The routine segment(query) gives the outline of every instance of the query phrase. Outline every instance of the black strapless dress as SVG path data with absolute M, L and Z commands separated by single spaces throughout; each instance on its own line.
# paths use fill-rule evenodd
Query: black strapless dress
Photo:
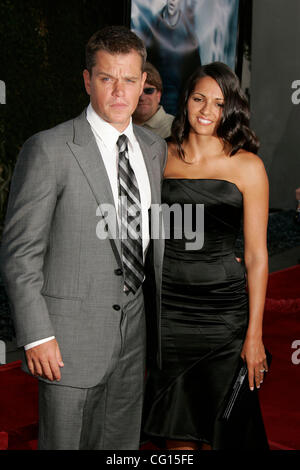
M 204 204 L 204 243 L 201 249 L 186 250 L 186 242 L 191 240 L 170 238 L 165 241 L 162 287 L 161 333 L 162 337 L 162 369 L 152 367 L 148 372 L 143 421 L 143 432 L 148 436 L 172 439 L 198 441 L 210 444 L 213 449 L 269 449 L 260 410 L 257 390 L 247 393 L 242 407 L 229 422 L 222 421 L 221 415 L 240 360 L 240 355 L 248 324 L 248 302 L 244 268 L 235 258 L 234 249 L 243 211 L 243 196 L 236 185 L 226 180 L 210 179 L 164 179 L 161 202 L 169 204 Z

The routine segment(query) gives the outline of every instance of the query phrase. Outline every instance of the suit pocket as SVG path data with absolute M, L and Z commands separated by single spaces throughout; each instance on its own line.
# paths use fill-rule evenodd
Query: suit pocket
M 51 296 L 43 294 L 45 300 L 48 308 L 49 316 L 65 316 L 71 317 L 78 316 L 81 311 L 82 299 L 78 298 L 63 298 Z

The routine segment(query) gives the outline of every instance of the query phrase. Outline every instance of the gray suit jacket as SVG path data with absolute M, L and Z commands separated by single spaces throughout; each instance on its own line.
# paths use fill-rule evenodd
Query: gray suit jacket
M 34 135 L 23 146 L 16 165 L 11 188 L 7 215 L 1 250 L 1 269 L 11 303 L 18 347 L 43 338 L 56 335 L 65 365 L 60 384 L 78 387 L 91 387 L 99 383 L 109 367 L 122 312 L 122 297 L 123 280 L 119 241 L 108 238 L 101 240 L 96 236 L 96 226 L 99 221 L 96 211 L 100 203 L 114 204 L 112 192 L 106 171 L 94 137 L 84 111 L 79 117 L 61 124 L 54 128 Z M 145 129 L 134 125 L 134 131 L 141 148 L 148 172 L 151 187 L 152 203 L 160 203 L 161 183 L 166 157 L 166 144 L 162 139 Z M 163 252 L 163 244 L 157 240 L 153 245 L 155 270 L 157 278 L 157 295 L 160 296 L 160 281 Z M 107 219 L 108 233 L 112 230 L 111 221 Z M 121 306 L 120 310 L 115 309 L 116 304 Z

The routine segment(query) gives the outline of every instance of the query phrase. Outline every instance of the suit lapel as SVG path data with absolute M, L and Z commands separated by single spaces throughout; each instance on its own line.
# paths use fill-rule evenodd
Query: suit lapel
M 146 166 L 149 178 L 151 190 L 151 204 L 161 204 L 161 184 L 162 180 L 161 169 L 161 165 L 157 163 L 155 166 L 155 159 L 159 158 L 157 152 L 157 148 L 155 144 L 156 141 L 150 137 L 145 132 L 141 132 L 139 127 L 134 126 L 134 132 L 141 148 Z M 164 248 L 164 240 L 159 236 L 158 240 L 154 240 L 154 256 L 160 264 L 163 256 Z M 150 235 L 151 237 L 151 216 L 152 212 L 150 207 L 149 213 Z M 149 250 L 149 244 L 148 247 Z
M 96 141 L 86 117 L 85 110 L 79 117 L 74 120 L 74 141 L 67 143 L 77 161 L 89 184 L 102 214 L 108 226 L 108 235 L 114 252 L 121 267 L 121 247 L 119 238 L 116 229 L 118 230 L 117 218 L 108 217 L 101 208 L 101 204 L 106 204 L 114 207 L 114 200 L 109 180 L 104 163 L 98 148 Z
M 147 134 L 143 133 L 142 136 L 138 127 L 134 126 L 134 132 L 140 146 L 143 156 L 147 170 L 150 184 L 151 192 L 151 204 L 160 203 L 160 175 L 155 171 L 155 167 L 154 161 L 157 157 L 156 149 L 155 145 L 155 140 L 150 138 Z

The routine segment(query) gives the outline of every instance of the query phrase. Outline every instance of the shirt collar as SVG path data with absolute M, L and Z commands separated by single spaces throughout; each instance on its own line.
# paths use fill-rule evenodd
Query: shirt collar
M 136 139 L 133 132 L 132 119 L 130 119 L 130 122 L 127 128 L 121 133 L 110 124 L 100 117 L 95 111 L 90 103 L 87 108 L 86 115 L 87 120 L 96 134 L 99 139 L 104 143 L 108 150 L 113 151 L 115 148 L 118 138 L 121 134 L 125 134 L 127 137 L 129 142 L 129 146 L 133 147 Z

